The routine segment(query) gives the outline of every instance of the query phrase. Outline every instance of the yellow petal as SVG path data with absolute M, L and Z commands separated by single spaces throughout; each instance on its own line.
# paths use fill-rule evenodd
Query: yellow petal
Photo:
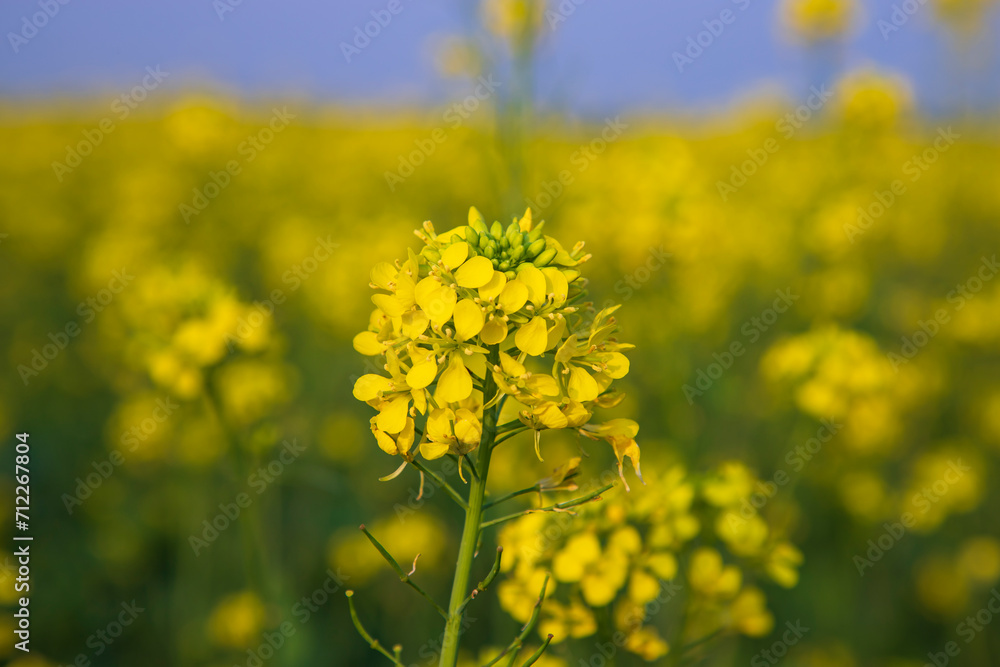
M 637 477 L 642 481 L 640 465 L 640 450 L 635 440 L 629 437 L 615 436 L 610 436 L 609 441 L 612 445 L 618 460 L 619 475 L 627 491 L 630 488 L 625 480 L 623 469 L 623 458 L 628 457 L 631 461 Z
M 493 276 L 487 284 L 479 288 L 479 294 L 482 299 L 487 300 L 496 298 L 507 283 L 507 276 L 502 272 L 498 271 L 494 271 Z
M 430 276 L 428 276 L 419 281 L 414 288 L 414 300 L 422 309 L 427 299 L 438 289 L 442 286 L 441 282 Z
M 568 424 L 567 418 L 561 411 L 557 403 L 549 401 L 539 404 L 533 411 L 533 415 L 546 427 L 552 429 L 560 429 L 565 428 Z
M 536 267 L 530 264 L 521 264 L 517 273 L 517 279 L 525 284 L 529 290 L 529 299 L 533 304 L 537 306 L 545 302 L 546 284 L 545 275 Z
M 397 317 L 403 314 L 405 310 L 403 305 L 394 295 L 380 294 L 374 294 L 372 298 L 373 303 L 389 317 Z
M 367 374 L 360 377 L 355 383 L 353 391 L 353 395 L 359 400 L 364 401 L 368 401 L 377 397 L 380 392 L 391 390 L 393 384 L 391 379 L 380 375 L 372 374 Z
M 545 278 L 545 285 L 546 295 L 553 296 L 555 305 L 563 304 L 567 298 L 568 288 L 568 282 L 562 271 L 554 267 L 546 267 L 541 270 Z
M 391 263 L 384 262 L 378 262 L 372 270 L 370 276 L 372 282 L 380 288 L 390 291 L 394 291 L 395 287 L 395 283 L 398 273 L 397 269 Z
M 396 442 L 397 447 L 400 453 L 407 454 L 411 448 L 415 438 L 415 427 L 414 420 L 408 416 L 404 427 L 397 437 Z
M 618 352 L 614 352 L 601 359 L 602 362 L 606 367 L 605 371 L 610 378 L 619 379 L 625 376 L 629 371 L 630 366 L 628 358 L 624 355 Z
M 469 253 L 469 244 L 463 241 L 454 243 L 442 252 L 442 261 L 449 270 L 453 270 L 463 264 L 467 258 Z
M 452 428 L 451 424 L 454 418 L 454 414 L 452 410 L 445 408 L 438 408 L 433 410 L 428 416 L 426 427 L 426 433 L 431 440 L 442 441 L 447 440 L 453 437 Z
M 376 438 L 377 443 L 382 450 L 391 455 L 395 455 L 399 453 L 395 440 L 389 435 L 376 428 L 373 428 L 373 432 Z
M 584 369 L 574 365 L 570 370 L 568 384 L 568 393 L 571 399 L 582 402 L 591 401 L 595 399 L 598 395 L 599 391 L 597 383 L 591 375 Z
M 414 297 L 415 285 L 411 277 L 402 273 L 397 277 L 396 286 L 394 292 L 396 297 L 405 309 L 411 309 L 415 302 Z
M 520 327 L 515 335 L 515 344 L 521 351 L 533 356 L 539 356 L 544 352 L 547 341 L 547 329 L 543 317 L 536 316 L 528 323 Z
M 483 328 L 485 319 L 482 308 L 470 299 L 463 299 L 457 303 L 454 309 L 455 336 L 457 340 L 463 341 L 473 337 L 479 333 Z
M 456 437 L 464 444 L 474 446 L 479 444 L 482 432 L 482 426 L 478 419 L 472 411 L 463 408 L 456 411 L 456 419 L 454 428 Z
M 431 354 L 427 360 L 414 364 L 406 376 L 406 383 L 413 389 L 422 389 L 430 384 L 436 376 L 437 372 L 437 363 Z
M 424 441 L 420 443 L 419 449 L 422 456 L 428 460 L 433 460 L 441 457 L 448 453 L 449 447 L 447 443 L 434 442 L 430 441 Z
M 440 376 L 437 387 L 437 395 L 440 401 L 451 403 L 460 401 L 468 397 L 472 392 L 473 386 L 472 379 L 461 358 L 460 354 L 455 353 L 451 355 L 448 367 Z
M 529 292 L 528 287 L 518 279 L 515 279 L 506 284 L 499 296 L 499 303 L 505 313 L 514 313 L 521 309 L 528 300 Z
M 561 317 L 557 317 L 556 324 L 548 331 L 545 351 L 555 348 L 558 343 L 562 340 L 562 337 L 566 330 L 566 322 L 565 318 L 560 316 Z
M 456 281 L 460 287 L 474 288 L 478 288 L 487 284 L 493 278 L 494 268 L 492 262 L 487 258 L 482 256 L 478 256 L 470 259 L 462 265 L 455 273 Z
M 354 349 L 366 356 L 374 356 L 382 354 L 385 349 L 385 345 L 378 340 L 378 335 L 374 332 L 366 331 L 360 333 L 354 337 L 353 342 Z
M 429 324 L 429 319 L 426 313 L 421 310 L 412 310 L 403 314 L 401 318 L 401 332 L 403 336 L 411 339 L 415 339 L 423 333 Z
M 518 362 L 512 357 L 506 353 L 500 352 L 500 358 L 502 371 L 508 376 L 519 377 L 525 374 L 526 370 L 524 366 Z
M 493 345 L 501 342 L 506 339 L 508 331 L 508 327 L 506 322 L 499 318 L 494 318 L 486 322 L 480 333 L 480 338 L 482 342 L 488 345 Z
M 520 231 L 524 232 L 528 232 L 532 231 L 533 225 L 532 214 L 531 209 L 529 206 L 522 217 L 519 221 L 519 227 Z
M 410 399 L 409 394 L 402 394 L 397 396 L 387 403 L 383 405 L 377 418 L 377 425 L 379 429 L 387 433 L 394 434 L 398 433 L 404 428 L 407 418 L 407 411 Z
M 451 319 L 457 300 L 457 295 L 452 289 L 442 286 L 426 297 L 421 307 L 428 316 L 432 323 L 439 326 L 444 324 Z
M 478 222 L 485 223 L 482 215 L 475 206 L 471 206 L 469 210 L 468 215 L 468 223 L 470 226 L 474 224 L 472 223 Z

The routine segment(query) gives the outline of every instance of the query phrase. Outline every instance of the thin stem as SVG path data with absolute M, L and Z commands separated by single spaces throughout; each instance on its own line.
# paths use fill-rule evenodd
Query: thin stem
M 439 663 L 439 667 L 454 667 L 457 663 L 459 642 L 462 626 L 462 607 L 467 594 L 472 566 L 480 533 L 484 498 L 491 454 L 496 434 L 498 411 L 496 406 L 484 411 L 477 466 L 478 470 L 471 481 L 468 504 L 452 588 Z M 497 391 L 492 373 L 486 373 L 484 396 L 489 396 Z M 499 363 L 499 347 L 490 345 L 488 363 L 492 365 Z
M 511 429 L 523 426 L 523 423 L 519 420 L 513 420 L 498 426 L 497 431 L 498 434 L 502 434 Z
M 542 488 L 540 483 L 537 483 L 532 486 L 524 488 L 507 494 L 498 498 L 489 501 L 484 504 L 484 510 L 519 496 L 538 491 Z
M 353 599 L 354 592 L 351 589 L 345 592 L 349 605 L 351 618 L 355 627 L 358 632 L 371 648 L 379 652 L 387 658 L 398 667 L 405 667 L 398 657 L 401 649 L 394 651 L 395 655 L 387 650 L 365 630 L 357 614 Z
M 530 429 L 527 425 L 522 427 L 513 429 L 496 440 L 495 445 L 498 445 L 514 436 L 526 431 Z
M 411 463 L 420 471 L 427 475 L 451 497 L 458 505 L 464 509 L 469 508 L 464 498 L 452 487 L 438 475 L 417 459 L 415 457 Z
M 507 654 L 513 652 L 510 662 L 507 664 L 513 664 L 517 654 L 523 645 L 524 639 L 529 635 L 536 625 L 540 612 L 545 593 L 549 579 L 547 574 L 544 579 L 538 599 L 533 608 L 532 614 L 527 623 L 523 626 L 519 635 L 509 644 L 507 648 L 483 667 L 491 667 L 502 659 Z
M 531 513 L 547 511 L 552 511 L 556 512 L 568 509 L 589 502 L 600 499 L 600 494 L 613 487 L 616 483 L 610 483 L 595 491 L 582 497 L 558 503 L 547 507 L 528 509 L 485 522 L 481 526 L 485 528 L 518 518 Z
M 465 607 L 479 594 L 486 590 L 498 574 L 500 569 L 503 548 L 501 545 L 497 550 L 496 558 L 494 564 L 486 578 L 479 582 L 477 586 L 464 601 L 460 609 L 464 611 Z
M 542 655 L 548 647 L 554 636 L 549 633 L 543 643 L 535 653 L 530 656 L 526 662 L 522 664 L 522 667 L 529 667 L 535 663 Z
M 442 617 L 447 618 L 447 613 L 435 600 L 410 578 L 410 575 L 403 571 L 397 562 L 391 555 L 376 539 L 367 529 L 363 523 L 360 528 L 380 553 L 395 571 L 402 582 L 407 584 L 428 601 L 438 612 Z

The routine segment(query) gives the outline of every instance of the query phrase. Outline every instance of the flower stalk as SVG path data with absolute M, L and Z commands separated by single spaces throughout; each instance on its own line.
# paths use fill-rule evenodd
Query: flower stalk
M 475 468 L 477 473 L 470 482 L 468 504 L 452 588 L 439 663 L 439 667 L 454 667 L 457 663 L 461 624 L 473 561 L 475 557 L 482 524 L 482 515 L 490 460 L 495 439 L 498 415 L 498 405 L 484 410 L 478 457 Z M 488 400 L 496 394 L 497 386 L 492 374 L 486 373 L 484 397 Z M 489 347 L 488 364 L 495 365 L 499 363 L 499 347 L 494 345 Z

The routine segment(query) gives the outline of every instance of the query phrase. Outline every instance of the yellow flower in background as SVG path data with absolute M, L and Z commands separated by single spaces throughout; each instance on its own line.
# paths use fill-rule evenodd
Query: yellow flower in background
M 477 450 L 482 433 L 483 408 L 506 400 L 525 427 L 534 431 L 536 453 L 541 459 L 540 432 L 549 429 L 574 429 L 588 438 L 606 440 L 613 448 L 624 483 L 623 459 L 628 457 L 639 476 L 638 426 L 633 420 L 614 419 L 602 424 L 590 424 L 595 407 L 613 408 L 624 396 L 610 387 L 629 372 L 629 362 L 623 352 L 633 346 L 616 341 L 615 306 L 595 313 L 585 299 L 584 282 L 577 267 L 589 259 L 581 243 L 567 251 L 557 240 L 542 233 L 544 222 L 534 223 L 530 209 L 506 226 L 496 221 L 488 226 L 477 209 L 471 208 L 466 225 L 438 234 L 430 222 L 415 233 L 425 243 L 418 253 L 410 249 L 406 261 L 377 263 L 371 273 L 371 285 L 376 291 L 368 329 L 354 336 L 354 348 L 364 355 L 383 358 L 387 375 L 369 373 L 356 380 L 353 395 L 379 411 L 371 426 L 381 450 L 410 462 L 417 454 L 430 461 L 448 454 L 463 456 Z M 488 376 L 500 388 L 495 395 L 483 396 Z
M 842 36 L 847 32 L 858 10 L 855 0 L 785 0 L 783 8 L 784 19 L 787 26 L 800 37 L 808 41 L 820 41 Z
M 579 506 L 576 515 L 529 514 L 508 524 L 500 531 L 499 542 L 504 548 L 504 580 L 500 585 L 500 605 L 520 623 L 529 617 L 546 571 L 552 574 L 539 628 L 540 636 L 552 633 L 556 642 L 598 634 L 587 615 L 574 609 L 580 602 L 596 610 L 595 618 L 602 619 L 602 608 L 610 608 L 616 630 L 624 633 L 623 649 L 651 661 L 665 655 L 669 648 L 654 626 L 653 617 L 676 596 L 683 595 L 693 611 L 693 622 L 683 641 L 691 641 L 721 629 L 758 637 L 770 631 L 773 621 L 762 592 L 748 582 L 767 578 L 786 588 L 795 587 L 803 557 L 796 547 L 782 538 L 782 529 L 761 513 L 744 523 L 754 526 L 753 548 L 744 548 L 742 537 L 730 541 L 719 527 L 743 498 L 740 494 L 754 489 L 758 481 L 746 467 L 729 461 L 712 471 L 696 484 L 689 481 L 683 469 L 674 467 L 650 476 L 647 484 L 630 493 L 608 491 L 600 504 Z M 696 544 L 714 539 L 713 530 L 723 538 L 719 549 Z
M 259 636 L 266 624 L 266 611 L 263 603 L 255 593 L 248 591 L 231 594 L 222 599 L 213 610 L 208 621 L 208 631 L 212 639 L 216 644 L 236 649 L 242 649 L 259 640 Z

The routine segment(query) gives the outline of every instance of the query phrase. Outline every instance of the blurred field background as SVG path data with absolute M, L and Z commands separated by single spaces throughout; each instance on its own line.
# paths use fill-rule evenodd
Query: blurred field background
M 741 461 L 765 481 L 788 474 L 765 510 L 805 555 L 797 587 L 766 589 L 775 631 L 763 637 L 725 637 L 707 665 L 753 664 L 797 620 L 810 630 L 781 660 L 786 665 L 920 667 L 954 640 L 963 666 L 1000 664 L 1000 626 L 983 623 L 1000 580 L 997 473 L 1000 450 L 1000 281 L 994 280 L 1000 236 L 1000 170 L 995 110 L 969 107 L 944 115 L 924 112 L 906 79 L 887 68 L 834 69 L 827 98 L 762 93 L 728 109 L 702 114 L 630 113 L 580 120 L 530 108 L 532 17 L 509 5 L 485 23 L 489 40 L 509 62 L 512 86 L 474 98 L 489 54 L 457 39 L 440 66 L 466 90 L 430 109 L 347 108 L 287 98 L 252 102 L 222 93 L 164 92 L 120 120 L 102 100 L 7 100 L 0 104 L 0 310 L 7 371 L 0 378 L 0 457 L 13 461 L 14 433 L 31 433 L 34 541 L 31 657 L 13 651 L 10 613 L 0 618 L 0 659 L 22 667 L 72 664 L 80 656 L 96 665 L 383 665 L 352 628 L 343 592 L 350 587 L 372 634 L 411 650 L 408 664 L 437 664 L 415 650 L 440 631 L 355 529 L 364 521 L 408 564 L 417 553 L 426 587 L 445 597 L 461 518 L 439 495 L 418 500 L 415 473 L 380 484 L 394 465 L 367 430 L 371 411 L 350 396 L 355 378 L 372 370 L 350 342 L 369 320 L 369 268 L 417 245 L 411 231 L 431 219 L 439 230 L 463 224 L 469 205 L 504 223 L 527 208 L 566 244 L 583 239 L 594 256 L 587 271 L 594 302 L 620 301 L 623 338 L 635 343 L 622 414 L 639 421 L 644 471 L 681 464 L 695 476 L 726 461 Z M 774 17 L 817 63 L 844 28 L 835 3 L 806 2 L 807 9 Z M 471 648 L 505 644 L 518 628 L 488 593 L 463 641 Z M 936 21 L 961 45 L 991 5 L 953 1 L 938 3 Z M 498 492 L 528 486 L 545 473 L 526 436 L 515 441 L 526 465 L 494 469 Z M 560 642 L 539 665 L 576 665 L 594 654 L 592 639 Z M 0 603 L 14 609 L 12 542 L 0 544 Z M 937 66 L 956 79 L 996 86 L 957 59 Z M 583 476 L 608 469 L 612 453 L 591 447 Z M 260 652 L 284 621 L 295 629 L 271 658 Z M 116 638 L 111 626 L 132 603 L 144 610 Z M 102 137 L 74 168 L 67 157 L 89 134 Z M 834 438 L 803 455 L 825 421 L 838 425 Z M 884 537 L 907 511 L 916 519 L 902 536 Z M 225 518 L 241 493 L 252 500 L 236 519 Z M 11 507 L 13 480 L 0 478 L 4 507 Z M 12 512 L 1 512 L 3 535 L 13 533 Z M 572 456 L 577 446 L 569 439 L 550 445 Z M 623 653 L 617 665 L 653 664 Z M 93 134 L 110 116 L 114 131 Z

